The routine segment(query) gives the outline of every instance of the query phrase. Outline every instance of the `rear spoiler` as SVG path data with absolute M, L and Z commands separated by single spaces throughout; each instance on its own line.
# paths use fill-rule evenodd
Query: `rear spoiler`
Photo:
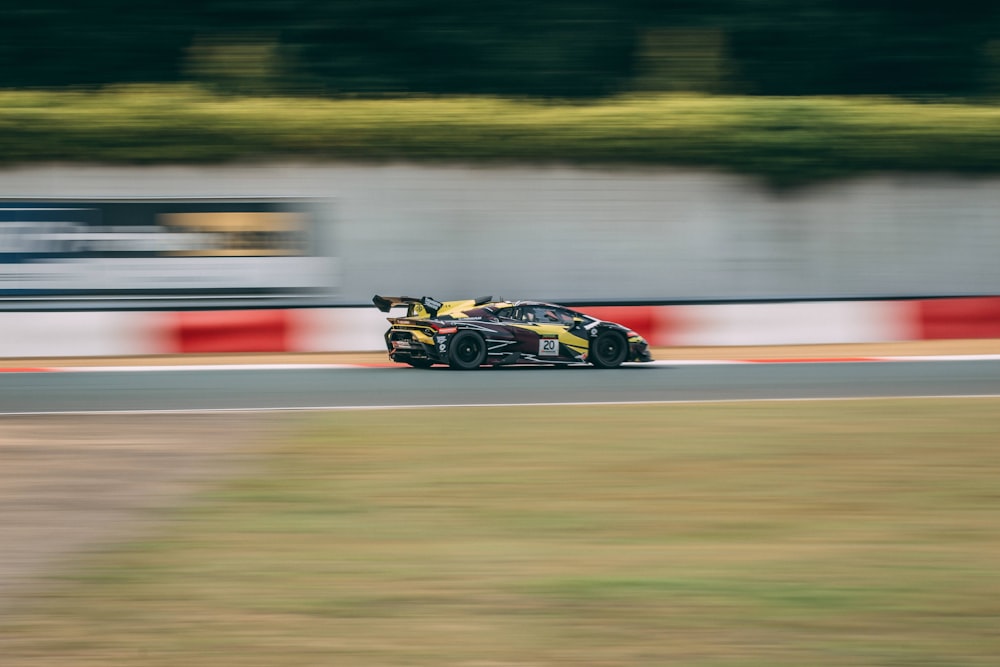
M 394 296 L 390 297 L 375 295 L 373 298 L 374 305 L 382 312 L 389 312 L 392 307 L 413 304 L 421 304 L 431 317 L 435 317 L 443 304 L 435 299 L 426 296 L 418 298 L 403 296 Z

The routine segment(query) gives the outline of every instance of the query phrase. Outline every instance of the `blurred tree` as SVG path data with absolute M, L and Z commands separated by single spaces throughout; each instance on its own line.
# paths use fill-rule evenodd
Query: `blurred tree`
M 984 54 L 986 61 L 983 88 L 983 94 L 994 99 L 1000 99 L 1000 39 L 994 39 L 987 42 L 984 48 Z
M 636 62 L 636 75 L 631 86 L 636 90 L 660 92 L 675 91 L 712 93 L 727 92 L 733 89 L 733 85 L 729 80 L 729 68 L 726 50 L 726 35 L 718 28 L 660 28 L 642 31 Z
M 335 91 L 459 93 L 564 96 L 609 94 L 619 89 L 629 77 L 635 34 L 623 5 L 606 0 L 513 0 L 472 3 L 462 0 L 441 0 L 431 3 L 408 0 L 371 0 L 362 4 L 351 0 L 329 0 L 300 3 L 307 6 L 287 35 L 297 47 L 307 75 Z
M 731 55 L 738 68 L 738 77 L 749 84 L 754 93 L 773 95 L 848 94 L 931 95 L 975 95 L 982 89 L 987 61 L 982 51 L 990 35 L 1000 32 L 996 3 L 983 0 L 956 0 L 948 3 L 910 0 L 745 0 L 734 5 L 731 39 Z
M 251 95 L 275 94 L 287 90 L 289 82 L 285 75 L 288 69 L 279 42 L 265 35 L 241 35 L 234 37 L 221 36 L 212 38 L 198 37 L 187 51 L 184 73 L 188 78 L 208 86 L 220 92 Z
M 84 5 L 72 0 L 6 0 L 0 7 L 0 86 L 13 87 L 175 81 L 190 77 L 238 92 L 299 90 L 335 94 L 431 93 L 560 96 L 599 96 L 626 90 L 685 90 L 790 95 L 819 94 L 972 95 L 996 93 L 996 41 L 1000 39 L 1000 4 L 993 0 L 695 0 L 513 0 L 472 3 L 462 0 L 153 0 L 138 4 L 121 0 L 95 0 Z
M 868 30 L 859 33 L 866 55 L 849 74 L 857 83 L 857 91 L 865 93 L 948 95 L 975 95 L 983 91 L 988 75 L 989 61 L 985 54 L 986 44 L 1000 33 L 1000 4 L 990 0 L 952 0 L 946 2 L 923 0 L 850 0 L 856 13 L 863 8 L 873 15 Z
M 190 41 L 192 19 L 183 2 L 164 0 L 148 0 L 140 6 L 124 0 L 95 0 L 83 4 L 69 0 L 35 0 L 15 6 L 9 1 L 0 11 L 0 87 L 90 85 L 123 82 L 170 81 L 179 78 L 182 50 Z

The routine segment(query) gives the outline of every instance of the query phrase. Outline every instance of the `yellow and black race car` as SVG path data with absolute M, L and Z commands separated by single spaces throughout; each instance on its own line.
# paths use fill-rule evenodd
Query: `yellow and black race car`
M 387 318 L 391 326 L 385 334 L 385 340 L 391 360 L 421 368 L 443 363 L 455 369 L 474 369 L 485 365 L 494 366 L 521 364 L 567 365 L 588 363 L 599 368 L 615 368 L 626 362 L 652 362 L 646 339 L 621 324 L 604 321 L 564 307 L 543 302 L 495 300 L 491 297 L 443 302 L 427 297 L 386 297 L 375 295 L 372 301 L 381 312 L 388 312 L 395 306 L 407 306 L 406 316 Z

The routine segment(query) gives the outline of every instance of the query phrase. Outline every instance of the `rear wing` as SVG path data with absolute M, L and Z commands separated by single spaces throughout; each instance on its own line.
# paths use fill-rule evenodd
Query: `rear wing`
M 424 308 L 431 317 L 435 317 L 443 304 L 435 299 L 426 296 L 418 298 L 403 296 L 385 296 L 375 295 L 373 298 L 373 303 L 379 311 L 388 313 L 392 307 L 405 305 L 409 306 L 413 304 L 418 304 Z

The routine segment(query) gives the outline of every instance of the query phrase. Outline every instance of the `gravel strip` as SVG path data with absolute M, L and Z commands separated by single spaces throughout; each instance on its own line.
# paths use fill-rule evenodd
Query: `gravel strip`
M 139 536 L 157 522 L 157 510 L 174 507 L 200 487 L 233 473 L 253 459 L 255 446 L 279 435 L 282 419 L 273 415 L 234 415 L 94 416 L 0 417 L 0 615 L 43 588 L 46 577 L 86 553 L 123 539 Z

